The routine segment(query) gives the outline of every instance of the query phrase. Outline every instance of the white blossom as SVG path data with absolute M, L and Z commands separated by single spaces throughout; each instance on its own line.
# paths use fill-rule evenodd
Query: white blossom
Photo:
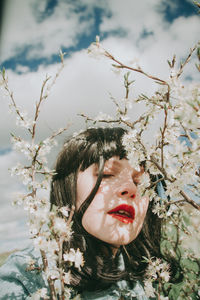
M 69 207 L 67 206 L 64 207 L 64 206 L 60 208 L 60 210 L 63 215 L 63 216 L 68 217 L 69 217 Z
M 65 272 L 63 277 L 65 284 L 68 284 L 69 286 L 71 278 L 71 273 L 69 270 L 66 274 Z
M 152 281 L 150 280 L 145 280 L 144 283 L 144 287 L 145 293 L 147 296 L 148 297 L 155 297 L 155 288 L 153 288 L 152 283 Z
M 71 230 L 71 229 L 64 219 L 59 217 L 55 217 L 54 219 L 54 223 L 53 228 L 56 233 L 60 235 L 61 235 L 65 236 L 68 240 L 70 238 L 72 233 Z
M 100 43 L 100 41 L 99 36 L 96 36 L 96 42 L 91 44 L 89 48 L 88 49 L 88 53 L 90 56 L 91 57 L 96 58 L 94 59 L 99 59 L 106 55 L 105 49 L 104 49 Z
M 35 300 L 40 300 L 41 298 L 44 299 L 50 299 L 48 295 L 47 294 L 47 288 L 42 288 L 40 289 L 30 296 L 28 299 Z
M 76 268 L 78 268 L 80 271 L 80 267 L 83 266 L 84 262 L 83 255 L 78 248 L 76 251 L 75 249 L 71 248 L 69 252 L 64 254 L 63 257 L 65 262 L 66 261 L 73 262 Z

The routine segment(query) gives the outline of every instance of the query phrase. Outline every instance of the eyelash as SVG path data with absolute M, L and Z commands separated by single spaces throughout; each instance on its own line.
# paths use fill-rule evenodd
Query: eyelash
M 102 178 L 109 178 L 115 176 L 112 174 L 104 174 L 103 173 Z

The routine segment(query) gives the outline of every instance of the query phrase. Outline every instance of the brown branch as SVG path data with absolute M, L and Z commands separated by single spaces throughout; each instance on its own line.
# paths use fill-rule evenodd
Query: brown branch
M 151 155 L 151 159 L 148 161 L 150 161 L 155 164 L 155 165 L 161 172 L 164 176 L 164 180 L 165 179 L 172 183 L 176 181 L 176 179 L 173 179 L 169 178 L 165 170 L 162 166 L 160 166 L 156 159 L 152 156 Z M 200 210 L 200 205 L 198 204 L 193 200 L 182 190 L 180 190 L 180 194 L 182 195 L 186 202 L 188 202 L 190 204 L 195 208 L 199 210 Z
M 48 93 L 44 94 L 44 91 L 47 83 L 50 79 L 52 77 L 46 77 L 46 78 L 43 82 L 40 94 L 39 102 L 37 103 L 36 104 L 35 116 L 34 118 L 35 124 L 33 125 L 32 134 L 32 139 L 35 136 L 36 122 L 38 118 L 39 114 L 39 109 L 41 105 L 42 101 L 48 97 Z M 55 83 L 62 70 L 64 67 L 64 55 L 66 54 L 61 52 L 63 51 L 60 51 L 61 66 L 58 70 L 51 83 L 48 87 L 47 85 L 47 90 L 49 91 Z
M 60 237 L 59 238 L 58 244 L 59 246 L 58 263 L 59 267 L 60 282 L 61 290 L 61 299 L 64 300 L 65 300 L 65 289 L 63 277 L 63 246 L 64 238 L 62 236 Z
M 165 116 L 164 121 L 164 126 L 162 131 L 161 129 L 161 165 L 163 169 L 164 166 L 164 153 L 165 137 L 165 133 L 167 126 L 167 109 L 164 108 L 164 112 Z
M 182 190 L 181 189 L 180 193 L 186 201 L 190 204 L 195 208 L 198 210 L 200 210 L 200 205 L 198 204 L 193 200 Z
M 140 68 L 134 68 L 126 65 L 119 61 L 120 60 L 115 59 L 113 55 L 112 55 L 107 51 L 105 51 L 105 56 L 109 58 L 114 61 L 114 62 L 118 64 L 117 66 L 113 65 L 114 67 L 119 68 L 126 69 L 136 72 L 140 73 L 147 77 L 160 83 L 164 85 L 165 85 L 169 86 L 167 82 L 157 77 L 146 73 Z
M 61 129 L 60 129 L 54 133 L 48 138 L 51 140 L 52 140 L 56 137 L 60 135 L 69 128 L 70 124 L 68 124 L 65 128 Z M 37 155 L 38 157 L 39 152 L 43 145 L 44 144 L 40 143 L 36 151 L 32 161 L 35 162 L 36 162 L 40 165 L 42 166 L 42 165 L 37 159 Z
M 142 121 L 142 120 L 146 118 L 146 115 L 142 116 L 138 119 L 136 121 L 132 122 L 127 121 L 120 117 L 119 119 L 113 120 L 115 119 L 111 120 L 94 120 L 93 118 L 89 117 L 82 113 L 81 114 L 77 114 L 80 116 L 85 118 L 87 123 L 87 121 L 92 121 L 94 123 L 98 122 L 101 123 L 117 123 L 121 124 L 122 123 L 126 125 L 132 129 L 134 129 L 134 128 L 137 123 Z
M 51 300 L 57 300 L 56 292 L 55 289 L 53 281 L 52 282 L 51 278 L 47 278 L 48 283 L 49 285 L 51 296 Z M 44 271 L 46 271 L 48 267 L 48 263 L 45 252 L 44 251 L 40 249 L 41 254 L 42 258 L 43 265 L 44 267 Z
M 6 91 L 7 91 L 13 105 L 15 109 L 15 111 L 19 117 L 24 123 L 25 121 L 25 120 L 21 114 L 18 108 L 14 99 L 13 92 L 11 92 L 6 81 L 4 77 L 3 76 L 4 83 L 4 87 Z M 31 135 L 32 135 L 32 131 L 29 127 L 27 130 L 28 130 Z
M 172 183 L 173 181 L 174 183 L 175 179 L 169 178 L 167 173 L 163 167 L 159 164 L 153 155 L 152 154 L 149 161 L 153 163 L 164 176 L 164 180 L 165 179 Z
M 72 220 L 75 210 L 75 206 L 73 205 L 71 209 L 69 217 L 67 221 L 67 225 L 69 226 Z
M 40 98 L 38 103 L 36 103 L 35 115 L 34 120 L 35 122 L 33 126 L 32 133 L 32 139 L 34 138 L 35 134 L 36 126 L 36 122 L 38 118 L 39 114 L 39 109 L 42 102 L 42 101 L 47 97 L 42 94 L 44 94 L 44 90 L 47 83 L 50 78 L 51 77 L 46 77 L 46 78 L 43 83 L 42 86 L 40 94 Z
M 146 188 L 149 189 L 150 189 L 156 185 L 163 180 L 164 180 L 164 177 L 163 177 L 159 179 L 154 182 L 152 182 L 152 184 L 148 187 Z
M 197 45 L 194 46 L 194 47 L 190 49 L 190 52 L 187 57 L 183 63 L 181 63 L 180 68 L 176 76 L 177 78 L 180 77 L 180 76 L 182 73 L 185 66 L 190 60 L 192 55 L 197 48 Z

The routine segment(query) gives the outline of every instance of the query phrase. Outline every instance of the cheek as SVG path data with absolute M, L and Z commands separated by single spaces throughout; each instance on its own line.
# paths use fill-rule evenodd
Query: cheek
M 94 180 L 90 179 L 86 180 L 88 181 L 86 182 L 80 178 L 77 182 L 77 193 L 76 206 L 78 210 L 81 205 L 87 198 L 91 192 L 95 184 Z
M 88 208 L 85 212 L 82 219 L 82 224 L 86 231 L 96 236 L 97 233 L 103 229 L 105 221 L 106 216 L 105 211 L 105 204 L 101 196 L 100 195 L 96 195 L 95 200 L 94 198 L 91 204 L 90 204 Z
M 148 208 L 149 203 L 149 199 L 148 197 L 145 197 L 141 198 L 138 204 L 138 211 L 141 216 L 145 216 Z
M 144 221 L 148 208 L 149 202 L 149 198 L 147 197 L 143 197 L 138 203 L 137 207 L 136 216 L 136 221 L 138 229 L 138 233 L 140 231 L 143 225 Z

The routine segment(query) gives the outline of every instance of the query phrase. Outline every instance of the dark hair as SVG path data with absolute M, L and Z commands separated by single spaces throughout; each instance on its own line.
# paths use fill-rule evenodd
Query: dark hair
M 69 243 L 65 247 L 66 249 L 70 247 L 78 248 L 83 252 L 85 262 L 80 271 L 72 267 L 71 269 L 72 277 L 71 285 L 77 288 L 80 292 L 84 290 L 103 289 L 112 283 L 121 279 L 133 280 L 142 278 L 145 272 L 147 265 L 142 256 L 160 256 L 160 219 L 152 212 L 150 203 L 141 232 L 135 240 L 126 246 L 121 246 L 117 256 L 113 257 L 110 245 L 98 239 L 86 232 L 82 225 L 82 216 L 92 201 L 98 189 L 101 182 L 103 169 L 105 161 L 114 156 L 118 156 L 121 159 L 126 157 L 126 152 L 122 144 L 122 137 L 127 131 L 118 127 L 112 128 L 91 128 L 73 137 L 66 142 L 58 157 L 55 169 L 56 173 L 53 178 L 50 197 L 51 205 L 55 204 L 59 207 L 68 205 L 71 208 L 76 205 L 76 193 L 77 175 L 79 170 L 83 171 L 95 162 L 99 166 L 99 172 L 96 184 L 90 194 L 78 210 L 76 210 L 73 219 L 73 236 Z M 124 270 L 118 270 L 119 256 L 119 252 L 123 255 L 125 266 Z

